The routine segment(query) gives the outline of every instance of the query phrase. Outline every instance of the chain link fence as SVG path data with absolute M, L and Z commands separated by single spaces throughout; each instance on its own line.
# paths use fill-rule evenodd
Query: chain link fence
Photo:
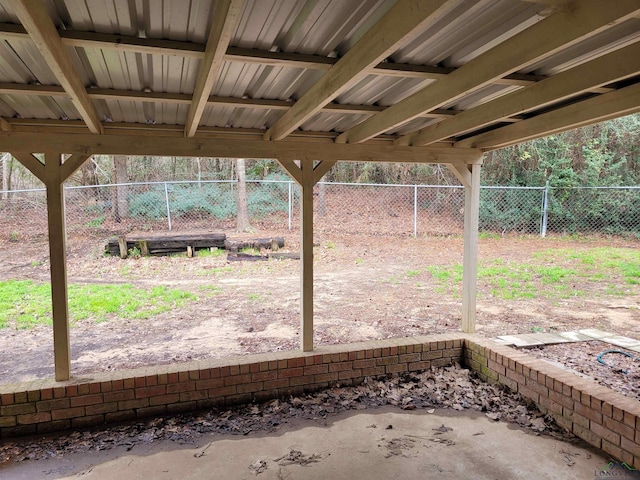
M 235 228 L 238 200 L 237 181 L 166 182 L 70 187 L 65 188 L 67 233 L 72 238 L 106 238 L 114 235 L 145 231 L 226 230 Z M 640 187 L 610 187 L 561 189 L 546 187 L 482 187 L 480 194 L 480 231 L 501 234 L 589 234 L 598 233 L 640 237 Z M 394 236 L 403 235 L 457 235 L 463 232 L 464 206 L 464 188 L 455 186 L 355 184 L 351 183 L 320 183 L 314 189 L 315 227 L 318 232 L 360 235 Z M 299 187 L 290 180 L 247 181 L 247 206 L 251 223 L 257 228 L 270 230 L 295 229 L 299 227 Z M 28 238 L 47 238 L 46 191 L 40 189 L 0 192 L 0 241 L 16 241 Z

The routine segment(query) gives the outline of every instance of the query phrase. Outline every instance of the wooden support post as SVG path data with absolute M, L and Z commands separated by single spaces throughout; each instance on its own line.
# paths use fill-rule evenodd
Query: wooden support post
M 47 194 L 47 210 L 49 235 L 50 265 L 52 300 L 55 376 L 55 381 L 64 381 L 70 379 L 70 348 L 67 279 L 66 258 L 65 209 L 63 179 L 61 175 L 62 155 L 58 153 L 45 153 L 45 182 Z
M 313 201 L 314 173 L 312 161 L 301 161 L 300 168 L 302 172 L 301 193 L 301 261 L 301 347 L 302 351 L 313 351 L 313 282 Z
M 121 259 L 126 259 L 128 255 L 128 251 L 127 244 L 126 236 L 119 236 L 118 239 L 119 251 L 119 255 Z
M 479 211 L 480 178 L 481 166 L 482 165 L 478 164 L 469 165 L 470 173 L 470 184 L 465 185 L 464 238 L 463 281 L 462 310 L 462 331 L 466 333 L 475 333 L 476 307 L 477 273 L 478 239 Z

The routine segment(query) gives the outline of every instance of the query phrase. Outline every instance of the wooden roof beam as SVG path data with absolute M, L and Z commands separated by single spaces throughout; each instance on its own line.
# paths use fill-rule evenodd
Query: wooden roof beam
M 163 55 L 200 59 L 204 57 L 205 45 L 197 43 L 162 39 L 154 39 L 131 36 L 72 30 L 57 30 L 63 43 L 71 47 L 103 49 L 138 54 Z M 224 61 L 251 63 L 289 68 L 302 68 L 318 70 L 329 70 L 338 60 L 337 58 L 314 55 L 284 52 L 273 52 L 229 46 L 224 56 Z M 432 79 L 443 79 L 457 68 L 423 65 L 400 64 L 383 62 L 373 67 L 369 73 L 403 78 Z M 525 86 L 546 78 L 540 75 L 512 73 L 495 81 L 496 84 Z M 21 25 L 0 23 L 0 39 L 10 40 L 15 39 L 23 40 L 28 38 L 28 34 Z
M 32 131 L 0 131 L 0 151 L 23 151 L 27 144 L 32 151 L 43 151 L 48 148 L 72 154 L 157 155 L 195 157 L 295 159 L 310 159 L 319 160 L 393 162 L 447 164 L 465 164 L 475 162 L 483 154 L 479 149 L 455 148 L 447 146 L 409 147 L 395 146 L 389 141 L 377 140 L 359 145 L 337 144 L 330 138 L 305 138 L 291 137 L 278 142 L 265 142 L 260 134 L 223 133 L 199 134 L 194 137 L 184 137 L 178 132 L 166 132 L 161 129 L 148 128 L 139 135 L 134 135 L 128 132 L 119 133 L 115 131 L 99 136 L 86 133 L 46 132 L 39 129 Z
M 541 114 L 532 118 L 456 142 L 456 147 L 479 148 L 488 151 L 527 141 L 533 139 L 592 124 L 635 113 L 640 112 L 640 83 L 614 91 Z
M 32 40 L 38 48 L 47 64 L 54 74 L 62 87 L 69 96 L 71 101 L 92 133 L 102 133 L 102 126 L 98 114 L 74 68 L 73 64 L 57 32 L 56 28 L 47 11 L 39 3 L 26 0 L 16 0 L 12 5 L 16 14 Z
M 185 128 L 185 136 L 190 137 L 194 136 L 208 99 L 224 59 L 224 55 L 228 47 L 241 15 L 245 0 L 218 0 L 212 13 L 213 17 L 206 48 L 200 67 L 194 91 L 192 103 L 188 113 Z
M 265 133 L 265 140 L 281 140 L 339 95 L 369 74 L 369 70 L 414 38 L 420 31 L 422 27 L 443 14 L 450 0 L 433 0 L 428 2 L 412 2 L 404 1 L 396 3 L 381 19 L 362 36 L 347 53 L 286 112 Z
M 640 42 L 620 49 L 561 73 L 535 84 L 463 112 L 455 116 L 424 128 L 418 132 L 398 139 L 398 145 L 427 145 L 457 135 L 476 130 L 508 117 L 544 107 L 550 104 L 576 96 L 600 86 L 605 85 L 640 74 Z
M 190 104 L 192 100 L 192 95 L 177 93 L 155 92 L 109 89 L 91 88 L 86 91 L 90 99 L 133 101 L 178 104 Z M 274 110 L 286 110 L 293 106 L 292 102 L 272 99 L 259 99 L 232 97 L 210 96 L 207 100 L 207 105 L 222 105 L 237 108 L 248 108 Z M 0 94 L 43 96 L 66 96 L 66 93 L 62 87 L 56 86 L 23 84 L 0 82 Z M 385 106 L 370 105 L 329 104 L 323 107 L 322 111 L 350 114 L 372 114 L 385 110 Z M 447 118 L 460 113 L 460 111 L 451 109 L 437 109 L 425 114 L 423 118 Z M 510 121 L 520 121 L 517 117 Z
M 338 137 L 339 142 L 359 143 L 406 123 L 424 113 L 456 100 L 462 96 L 479 89 L 538 60 L 601 32 L 615 24 L 625 20 L 637 13 L 639 9 L 638 0 L 621 0 L 613 3 L 596 0 L 581 0 L 572 4 L 572 8 L 561 10 L 516 35 L 509 40 L 498 45 L 470 61 L 446 77 L 448 81 L 432 84 L 390 107 L 383 112 L 371 117 Z

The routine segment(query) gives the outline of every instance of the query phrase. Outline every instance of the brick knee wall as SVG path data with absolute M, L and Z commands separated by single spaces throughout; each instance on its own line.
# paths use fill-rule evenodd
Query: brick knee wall
M 133 420 L 145 417 L 158 416 L 224 405 L 264 401 L 269 399 L 315 391 L 337 385 L 352 385 L 361 382 L 365 377 L 412 371 L 418 371 L 462 361 L 462 335 L 448 334 L 320 347 L 308 354 L 298 351 L 282 352 L 135 369 L 75 378 L 67 382 L 47 380 L 0 386 L 0 438 L 70 429 Z
M 640 402 L 613 391 L 607 388 L 519 351 L 475 336 L 468 336 L 464 340 L 464 361 L 467 366 L 478 373 L 483 380 L 501 384 L 533 401 L 541 411 L 553 417 L 557 423 L 585 441 L 609 454 L 614 458 L 637 468 L 640 468 Z
M 483 380 L 499 383 L 533 401 L 544 412 L 552 416 L 558 424 L 615 458 L 638 468 L 640 464 L 640 402 L 617 393 L 511 348 L 499 345 L 475 335 L 465 335 L 461 333 L 385 340 L 321 347 L 312 352 L 282 352 L 135 369 L 75 378 L 67 382 L 44 380 L 0 386 L 0 438 L 94 426 L 233 404 L 255 402 L 324 389 L 337 385 L 352 385 L 361 382 L 364 377 L 428 369 L 432 366 L 444 366 L 456 361 L 464 364 L 479 374 Z

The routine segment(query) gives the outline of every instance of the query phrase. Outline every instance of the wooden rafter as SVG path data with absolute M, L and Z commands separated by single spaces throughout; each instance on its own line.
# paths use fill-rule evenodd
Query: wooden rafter
M 627 114 L 640 113 L 640 84 L 636 84 L 627 87 L 554 110 L 548 112 L 518 123 L 506 126 L 490 132 L 471 137 L 456 143 L 456 145 L 463 147 L 472 147 L 490 150 L 507 146 L 540 137 L 611 119 Z
M 508 74 L 577 42 L 591 37 L 632 16 L 638 12 L 638 2 L 634 0 L 622 0 L 613 3 L 594 0 L 583 0 L 573 4 L 573 9 L 561 10 L 518 34 L 465 64 L 447 77 L 447 81 L 432 84 L 366 120 L 338 137 L 336 141 L 354 143 L 363 142 L 379 134 L 406 123 L 424 113 L 456 100 L 469 93 L 477 90 Z
M 139 91 L 127 90 L 92 88 L 87 93 L 90 99 L 135 101 L 174 104 L 192 104 L 192 95 L 177 93 Z M 232 97 L 210 96 L 207 100 L 207 105 L 214 105 L 227 106 L 235 108 L 244 108 L 274 110 L 286 110 L 293 106 L 291 102 L 273 99 L 257 99 Z M 66 93 L 62 87 L 56 86 L 21 84 L 0 82 L 0 94 L 24 95 L 33 96 L 66 96 Z M 383 111 L 386 107 L 374 105 L 328 104 L 323 107 L 323 111 L 347 114 L 372 114 Z M 453 109 L 437 109 L 431 112 L 425 113 L 424 118 L 445 118 L 453 116 L 461 112 Z M 512 117 L 511 121 L 519 121 L 518 117 Z
M 68 54 L 46 9 L 36 2 L 25 0 L 16 0 L 12 5 L 14 10 L 32 40 L 38 48 L 47 64 L 58 80 L 89 129 L 93 133 L 102 133 L 102 126 L 98 114 L 73 66 Z
M 200 59 L 204 57 L 205 45 L 197 43 L 162 39 L 153 39 L 130 36 L 70 30 L 57 30 L 65 46 L 84 48 L 94 48 L 139 54 L 176 56 Z M 297 53 L 264 51 L 229 46 L 224 56 L 224 61 L 250 63 L 289 68 L 301 68 L 317 70 L 329 70 L 338 60 L 337 58 Z M 443 79 L 457 68 L 426 65 L 399 64 L 384 62 L 373 67 L 369 73 L 403 78 L 434 79 Z M 539 75 L 513 73 L 496 80 L 497 84 L 526 86 L 546 78 Z M 11 40 L 28 38 L 27 32 L 19 25 L 0 23 L 0 39 Z
M 554 102 L 562 101 L 589 91 L 595 87 L 612 83 L 636 75 L 640 73 L 640 42 L 639 42 L 578 66 L 535 84 L 459 114 L 454 117 L 429 126 L 418 132 L 399 139 L 398 144 L 405 145 L 425 145 L 457 135 L 481 128 L 504 118 L 544 107 Z
M 224 56 L 240 17 L 244 4 L 244 0 L 219 0 L 213 12 L 212 23 L 203 59 L 202 59 L 194 91 L 192 103 L 189 110 L 185 127 L 185 136 L 190 137 L 194 136 L 208 99 L 223 61 Z
M 281 140 L 339 95 L 367 75 L 368 71 L 400 47 L 413 39 L 422 26 L 441 15 L 447 2 L 446 0 L 436 0 L 429 2 L 418 3 L 408 2 L 398 2 L 370 29 L 366 32 L 344 56 L 317 82 L 265 133 L 265 140 Z

